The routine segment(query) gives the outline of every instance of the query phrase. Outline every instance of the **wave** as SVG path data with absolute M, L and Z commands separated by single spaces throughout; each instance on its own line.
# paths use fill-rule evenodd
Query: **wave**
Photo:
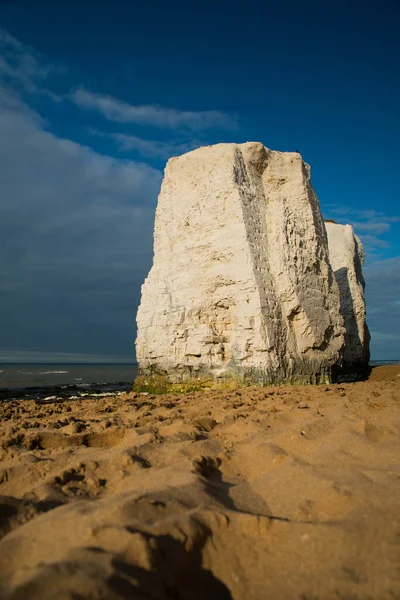
M 68 373 L 68 371 L 62 370 L 55 370 L 53 371 L 47 371 L 39 372 L 40 375 L 57 374 L 64 374 Z
M 26 398 L 37 401 L 45 401 L 43 400 L 49 401 L 50 396 L 55 398 L 55 401 L 59 401 L 74 397 L 96 397 L 100 394 L 104 394 L 104 396 L 109 396 L 128 391 L 132 389 L 132 382 L 96 383 L 79 383 L 60 385 L 21 386 L 0 387 L 0 400 L 22 399 Z

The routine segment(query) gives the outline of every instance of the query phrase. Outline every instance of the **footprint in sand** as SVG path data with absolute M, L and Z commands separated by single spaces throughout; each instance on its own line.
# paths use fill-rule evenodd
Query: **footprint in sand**
M 121 442 L 124 436 L 124 430 L 115 430 L 98 433 L 94 433 L 88 434 L 84 433 L 67 435 L 62 433 L 46 431 L 40 433 L 29 439 L 28 446 L 31 449 L 38 449 L 42 450 L 49 449 L 53 449 L 74 448 L 80 446 L 109 448 L 114 446 Z
M 98 476 L 96 473 L 98 465 L 94 460 L 89 463 L 81 463 L 77 466 L 64 470 L 61 475 L 56 475 L 53 480 L 56 487 L 64 496 L 71 497 L 85 497 L 98 496 L 103 491 L 107 484 L 107 480 Z
M 122 455 L 121 460 L 121 464 L 125 467 L 138 467 L 141 469 L 147 469 L 151 467 L 151 463 L 143 457 L 135 453 L 126 452 Z
M 204 477 L 208 478 L 214 473 L 216 472 L 221 464 L 221 460 L 219 457 L 205 456 L 198 456 L 193 459 L 194 470 L 198 473 Z
M 214 418 L 208 417 L 202 417 L 204 418 L 200 418 L 193 421 L 193 425 L 203 432 L 210 432 L 216 427 L 217 423 Z
M 391 435 L 393 435 L 393 433 L 388 427 L 374 424 L 368 421 L 365 421 L 364 426 L 364 433 L 367 439 L 372 442 L 381 442 Z

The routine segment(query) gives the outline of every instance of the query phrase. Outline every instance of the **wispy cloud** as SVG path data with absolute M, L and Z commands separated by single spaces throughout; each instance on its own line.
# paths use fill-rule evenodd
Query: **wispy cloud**
M 161 158 L 166 160 L 173 156 L 177 156 L 192 150 L 201 145 L 200 141 L 196 139 L 180 142 L 170 141 L 172 142 L 164 142 L 156 140 L 152 140 L 146 139 L 132 135 L 128 135 L 119 133 L 106 133 L 90 128 L 88 130 L 92 135 L 113 140 L 120 151 L 130 151 L 134 150 L 144 157 L 149 158 Z
M 372 210 L 361 210 L 346 206 L 333 204 L 324 206 L 324 212 L 335 218 L 346 220 L 360 231 L 364 231 L 373 234 L 381 234 L 387 232 L 390 228 L 391 224 L 400 222 L 400 216 L 392 215 L 388 215 L 380 211 Z
M 48 76 L 60 70 L 59 66 L 47 64 L 43 57 L 31 47 L 22 43 L 0 27 L 0 80 L 4 83 L 22 89 L 28 93 L 45 95 L 57 102 L 70 100 L 82 110 L 97 112 L 107 119 L 117 123 L 129 123 L 154 127 L 169 130 L 196 131 L 203 131 L 211 129 L 231 129 L 237 127 L 236 117 L 217 110 L 191 111 L 179 110 L 172 107 L 164 107 L 156 104 L 142 105 L 129 104 L 114 97 L 92 92 L 82 87 L 78 87 L 65 95 L 56 94 L 47 83 Z M 147 139 L 140 143 L 141 138 L 132 135 L 132 140 L 119 140 L 122 148 L 128 148 L 128 144 L 133 148 L 142 150 L 144 155 L 166 157 L 169 153 L 168 147 L 163 147 L 160 141 L 157 146 L 153 145 Z M 183 144 L 184 152 L 187 144 Z
M 356 233 L 360 233 L 360 236 L 366 251 L 373 252 L 376 250 L 389 248 L 389 243 L 385 240 L 377 236 L 372 235 L 368 235 L 359 232 L 356 226 L 354 226 Z
M 116 98 L 91 92 L 83 88 L 79 88 L 70 93 L 70 99 L 82 109 L 97 111 L 109 120 L 121 123 L 133 123 L 167 129 L 188 129 L 194 131 L 199 131 L 214 128 L 233 128 L 236 123 L 235 119 L 221 111 L 185 111 L 154 105 L 133 105 L 121 101 Z
M 326 211 L 335 214 L 344 216 L 348 216 L 359 219 L 363 221 L 371 221 L 375 219 L 380 220 L 387 219 L 391 222 L 396 222 L 400 221 L 400 216 L 389 216 L 382 212 L 374 209 L 370 209 L 366 210 L 354 208 L 347 205 L 335 204 L 326 204 L 325 207 Z
M 51 65 L 45 65 L 39 54 L 32 48 L 23 44 L 4 30 L 0 28 L 0 78 L 6 83 L 22 88 L 31 93 L 46 93 L 57 96 L 43 86 L 43 82 L 53 69 Z
M 165 159 L 187 152 L 201 145 L 202 141 L 195 137 L 195 132 L 203 132 L 209 129 L 229 129 L 236 126 L 236 119 L 222 112 L 213 110 L 199 111 L 186 111 L 155 105 L 132 105 L 113 97 L 94 93 L 82 87 L 78 87 L 74 90 L 63 95 L 58 94 L 53 91 L 50 84 L 51 77 L 62 70 L 59 66 L 47 64 L 43 57 L 31 47 L 23 44 L 0 27 L 0 86 L 7 87 L 8 91 L 19 92 L 33 96 L 43 95 L 58 103 L 70 101 L 87 113 L 98 113 L 113 123 L 135 124 L 142 126 L 149 126 L 167 131 L 175 138 L 169 141 L 144 138 L 133 133 L 119 132 L 110 133 L 87 128 L 92 134 L 112 139 L 119 151 L 126 152 L 134 150 L 147 159 L 160 158 Z
M 352 221 L 353 228 L 359 232 L 366 232 L 370 234 L 381 235 L 389 231 L 391 226 L 390 222 L 380 221 L 368 220 L 364 222 L 356 221 Z

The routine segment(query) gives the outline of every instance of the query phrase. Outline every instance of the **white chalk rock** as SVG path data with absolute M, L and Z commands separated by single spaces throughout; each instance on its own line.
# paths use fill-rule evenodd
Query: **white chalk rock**
M 362 272 L 362 267 L 364 260 L 364 250 L 361 242 L 355 234 L 351 225 L 342 225 L 329 221 L 325 223 L 328 237 L 329 257 L 339 289 L 340 297 L 340 311 L 344 319 L 345 331 L 345 341 L 343 370 L 352 373 L 361 375 L 364 369 L 368 366 L 369 358 L 369 346 L 370 336 L 366 322 L 366 309 L 364 293 L 365 284 Z
M 170 382 L 193 378 L 231 378 L 251 383 L 329 381 L 332 366 L 340 364 L 344 338 L 343 320 L 339 313 L 339 293 L 329 261 L 326 233 L 317 198 L 310 183 L 309 168 L 298 153 L 282 153 L 269 150 L 259 143 L 220 144 L 199 149 L 168 161 L 156 211 L 153 266 L 142 288 L 142 296 L 137 318 L 138 331 L 136 346 L 140 373 L 147 375 L 156 372 L 166 375 Z

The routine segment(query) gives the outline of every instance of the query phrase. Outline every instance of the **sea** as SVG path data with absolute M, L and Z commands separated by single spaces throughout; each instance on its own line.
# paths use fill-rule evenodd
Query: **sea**
M 138 369 L 137 364 L 85 364 L 25 363 L 0 363 L 0 400 L 17 399 L 22 399 L 26 398 L 40 400 L 59 398 L 59 399 L 100 396 L 128 391 L 132 388 Z M 400 360 L 377 360 L 369 362 L 371 366 L 377 366 L 395 364 L 400 364 Z
M 85 364 L 25 363 L 0 363 L 0 399 L 21 398 L 31 398 L 38 399 L 53 396 L 64 398 L 74 396 L 103 395 L 131 390 L 137 373 L 137 364 Z
M 400 364 L 400 360 L 394 359 L 396 360 L 370 360 L 370 362 L 369 363 L 371 367 L 379 366 L 392 365 L 396 364 Z

